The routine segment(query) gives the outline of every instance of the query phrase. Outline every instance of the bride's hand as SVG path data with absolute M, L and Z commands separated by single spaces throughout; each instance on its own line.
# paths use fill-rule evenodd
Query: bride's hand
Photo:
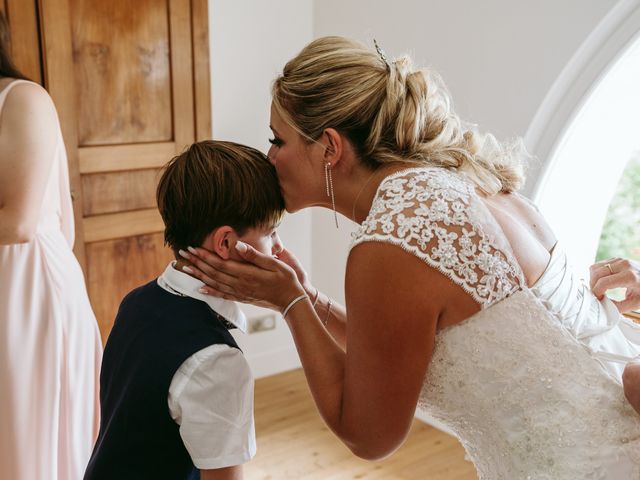
M 294 254 L 290 250 L 283 248 L 281 252 L 276 255 L 277 258 L 289 266 L 293 269 L 299 282 L 302 286 L 309 297 L 313 299 L 318 293 L 317 289 L 312 285 L 308 276 L 303 266 Z
M 191 263 L 188 273 L 205 283 L 202 293 L 227 299 L 269 308 L 281 311 L 295 298 L 305 292 L 294 268 L 283 261 L 268 255 L 264 255 L 245 243 L 239 242 L 235 248 L 246 263 L 232 260 L 225 260 L 203 248 L 189 248 L 189 253 L 185 252 L 180 253 Z M 296 260 L 294 264 L 299 265 Z
M 640 264 L 631 260 L 615 258 L 598 262 L 590 267 L 590 285 L 593 292 L 599 299 L 602 299 L 606 291 L 613 288 L 626 288 L 625 300 L 614 302 L 621 313 L 625 313 L 640 308 Z

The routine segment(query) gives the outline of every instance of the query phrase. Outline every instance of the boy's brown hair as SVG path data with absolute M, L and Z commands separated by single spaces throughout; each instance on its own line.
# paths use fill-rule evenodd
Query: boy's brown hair
M 284 211 L 284 201 L 281 195 L 275 169 L 264 154 L 253 148 L 231 142 L 206 140 L 192 144 L 186 151 L 172 159 L 165 167 L 157 189 L 157 204 L 165 225 L 165 242 L 174 252 L 176 258 L 180 258 L 178 250 L 185 250 L 189 246 L 200 246 L 208 235 L 216 228 L 226 225 L 231 226 L 239 235 L 243 235 L 249 227 L 267 228 L 280 220 Z

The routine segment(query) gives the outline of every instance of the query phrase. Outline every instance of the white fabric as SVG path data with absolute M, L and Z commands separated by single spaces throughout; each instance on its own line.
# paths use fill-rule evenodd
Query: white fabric
M 390 176 L 381 184 L 368 217 L 355 235 L 353 245 L 368 241 L 383 241 L 401 246 L 463 287 L 483 308 L 466 321 L 438 332 L 418 406 L 456 433 L 473 461 L 480 479 L 546 479 L 560 480 L 593 479 L 623 480 L 640 478 L 640 418 L 626 402 L 620 383 L 620 364 L 612 360 L 632 358 L 639 354 L 638 328 L 620 316 L 607 302 L 600 304 L 585 286 L 575 280 L 567 267 L 565 254 L 557 245 L 542 277 L 530 290 L 527 286 L 505 238 L 474 189 L 458 173 L 436 168 L 413 168 Z
M 0 479 L 77 480 L 82 478 L 98 431 L 99 411 L 98 384 L 102 346 L 97 324 L 89 302 L 82 271 L 73 253 L 74 221 L 69 186 L 67 158 L 60 128 L 56 125 L 58 141 L 50 156 L 51 168 L 40 211 L 36 233 L 29 243 L 0 246 Z M 10 89 L 24 81 L 14 81 L 0 93 L 0 111 Z
M 240 350 L 224 345 L 213 345 L 198 352 L 185 361 L 173 377 L 169 391 L 168 402 L 171 416 L 180 426 L 180 435 L 196 467 L 200 469 L 210 469 L 243 464 L 252 458 L 256 452 L 256 446 L 253 410 L 253 378 L 247 362 Z
M 158 285 L 171 293 L 187 296 L 207 303 L 209 307 L 235 326 L 244 333 L 247 333 L 247 320 L 245 315 L 236 303 L 220 298 L 202 294 L 198 290 L 205 285 L 203 282 L 184 273 L 175 269 L 174 266 L 177 262 L 173 261 L 166 267 L 164 272 L 157 280 Z
M 484 308 L 503 299 L 519 289 L 525 282 L 499 227 L 477 196 L 473 194 L 473 187 L 458 175 L 439 169 L 411 169 L 398 172 L 388 177 L 380 185 L 368 216 L 354 235 L 352 247 L 364 241 L 380 241 L 394 244 L 415 255 L 429 265 L 436 268 L 466 290 Z
M 168 403 L 170 414 L 180 427 L 181 438 L 195 466 L 199 469 L 214 469 L 243 464 L 252 458 L 256 452 L 255 429 L 253 411 L 254 380 L 248 363 L 239 349 L 222 344 L 215 344 L 196 352 L 185 361 L 175 373 L 169 388 Z M 206 301 L 218 313 L 226 312 L 229 316 L 224 318 L 235 325 L 246 325 L 246 318 L 235 303 L 223 299 L 207 297 L 196 292 L 203 283 L 173 268 L 173 261 L 158 279 L 158 285 L 172 294 L 188 296 Z
M 601 302 L 592 294 L 588 286 L 580 279 L 575 278 L 568 263 L 567 257 L 560 245 L 556 245 L 551 255 L 550 261 L 543 275 L 531 289 L 532 293 L 539 298 L 541 302 L 573 336 L 577 338 L 594 358 L 598 360 L 617 383 L 622 384 L 621 377 L 625 364 L 638 358 L 640 351 L 640 325 L 621 315 L 613 302 L 605 297 Z

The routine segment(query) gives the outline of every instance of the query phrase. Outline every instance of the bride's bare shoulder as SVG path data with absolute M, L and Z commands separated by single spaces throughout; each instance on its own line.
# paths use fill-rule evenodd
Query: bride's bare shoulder
M 501 213 L 506 214 L 506 218 L 514 220 L 532 236 L 547 251 L 551 251 L 557 240 L 553 230 L 535 204 L 528 198 L 518 193 L 512 193 L 508 194 L 498 194 L 484 199 L 486 204 L 496 213 L 496 209 Z M 505 225 L 501 225 L 505 231 L 509 229 Z M 498 218 L 504 215 L 497 215 Z

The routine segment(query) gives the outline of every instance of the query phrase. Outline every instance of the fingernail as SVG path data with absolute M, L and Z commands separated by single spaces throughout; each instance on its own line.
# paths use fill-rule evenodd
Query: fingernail
M 188 259 L 189 257 L 190 259 L 190 255 L 186 252 L 181 249 L 179 250 L 179 254 L 183 257 Z
M 206 288 L 202 287 L 198 289 L 198 292 L 202 294 L 207 294 L 208 292 Z
M 246 252 L 248 248 L 247 244 L 241 241 L 237 241 L 235 245 L 236 250 L 241 253 L 242 253 Z
M 188 247 L 187 247 L 189 251 L 193 254 L 197 254 L 197 250 L 194 248 L 190 246 Z
M 192 269 L 187 266 L 183 266 L 185 267 L 182 267 L 182 270 L 187 273 L 192 274 L 194 273 Z

